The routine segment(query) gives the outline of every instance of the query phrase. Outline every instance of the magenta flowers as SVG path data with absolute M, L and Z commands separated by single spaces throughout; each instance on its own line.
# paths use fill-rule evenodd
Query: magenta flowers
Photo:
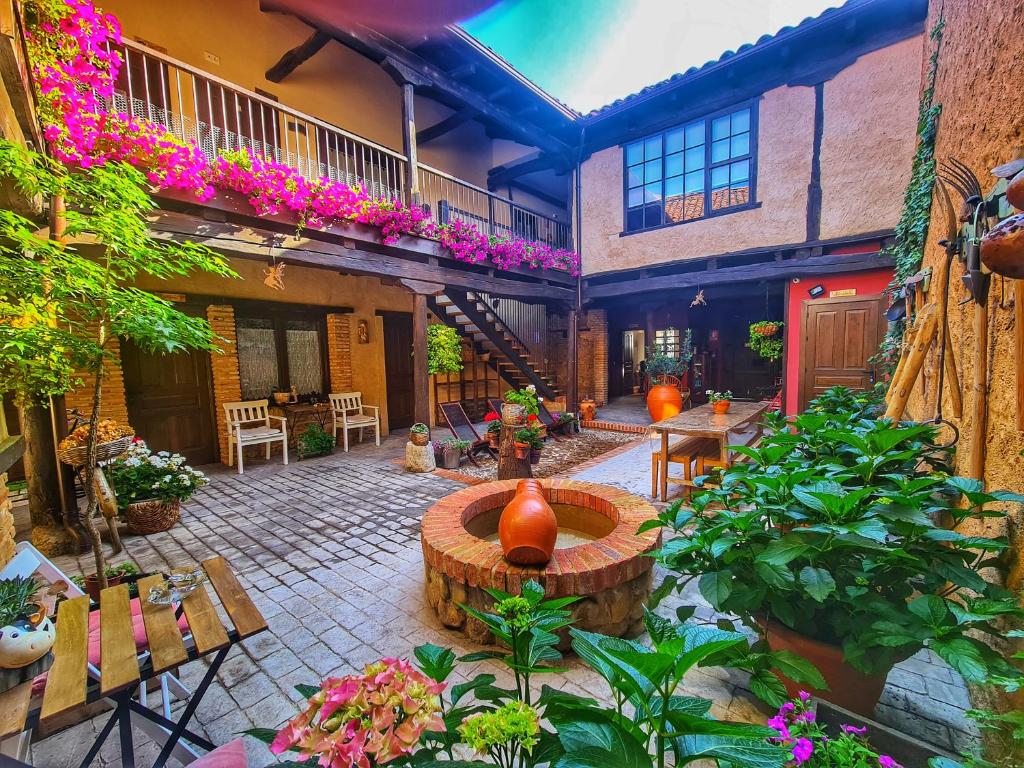
M 555 269 L 579 275 L 579 257 L 575 252 L 512 236 L 502 237 L 484 235 L 474 224 L 457 220 L 438 226 L 423 209 L 398 200 L 373 197 L 362 188 L 324 178 L 309 179 L 290 166 L 251 153 L 248 149 L 222 153 L 211 162 L 195 142 L 181 140 L 161 124 L 107 109 L 114 102 L 116 77 L 122 62 L 115 48 L 122 42 L 117 18 L 100 12 L 87 0 L 41 0 L 38 5 L 38 18 L 28 37 L 45 136 L 54 157 L 70 166 L 83 168 L 114 161 L 126 162 L 144 170 L 153 188 L 189 191 L 201 200 L 210 200 L 218 190 L 241 193 L 259 215 L 294 214 L 300 226 L 320 228 L 353 221 L 377 227 L 383 243 L 395 243 L 405 234 L 437 240 L 455 259 L 469 263 L 489 262 L 501 268 Z

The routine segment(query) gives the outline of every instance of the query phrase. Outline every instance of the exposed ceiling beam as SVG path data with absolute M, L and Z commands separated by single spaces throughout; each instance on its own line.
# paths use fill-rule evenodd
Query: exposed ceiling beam
M 300 65 L 317 53 L 332 39 L 330 35 L 320 30 L 316 30 L 312 35 L 299 45 L 283 54 L 279 61 L 266 71 L 265 76 L 269 82 L 280 83 Z
M 469 108 L 465 108 L 458 111 L 438 122 L 417 132 L 417 144 L 422 145 L 440 137 L 466 122 L 473 119 L 479 114 L 475 109 Z
M 488 171 L 488 185 L 492 188 L 505 185 L 519 177 L 530 173 L 555 167 L 558 159 L 542 153 L 507 164 L 497 166 Z
M 478 68 L 476 64 L 471 62 L 467 62 L 455 67 L 447 72 L 448 76 L 455 80 L 465 79 L 477 73 Z
M 556 207 L 565 208 L 567 204 L 566 198 L 560 199 L 551 193 L 538 188 L 536 186 L 529 184 L 517 179 L 510 182 L 511 186 Z

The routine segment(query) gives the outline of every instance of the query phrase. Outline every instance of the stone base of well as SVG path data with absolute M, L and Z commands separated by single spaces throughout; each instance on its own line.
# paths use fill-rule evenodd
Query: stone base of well
M 494 640 L 482 623 L 463 612 L 460 603 L 488 612 L 495 602 L 485 590 L 490 587 L 518 595 L 524 582 L 534 580 L 544 586 L 547 597 L 580 596 L 581 600 L 571 607 L 578 628 L 615 636 L 634 636 L 642 631 L 642 609 L 651 591 L 653 561 L 645 555 L 661 545 L 660 529 L 637 534 L 639 524 L 656 516 L 656 511 L 647 501 L 619 489 L 580 481 L 555 479 L 541 481 L 552 505 L 565 504 L 586 508 L 613 522 L 610 532 L 585 544 L 556 550 L 553 558 L 543 569 L 514 566 L 504 559 L 500 546 L 477 537 L 465 528 L 474 518 L 505 506 L 515 493 L 516 480 L 499 481 L 468 487 L 438 501 L 424 516 L 421 537 L 424 552 L 426 600 L 446 627 L 459 630 L 476 643 L 490 643 Z

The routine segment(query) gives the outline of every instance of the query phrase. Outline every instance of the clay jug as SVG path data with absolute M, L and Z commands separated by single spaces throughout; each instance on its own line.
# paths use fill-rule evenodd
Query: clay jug
M 557 536 L 558 523 L 553 510 L 546 500 L 543 485 L 537 480 L 524 479 L 518 483 L 515 495 L 501 513 L 498 527 L 499 537 L 505 557 L 512 564 L 537 566 L 546 564 L 552 556 Z
M 666 384 L 658 384 L 651 387 L 647 396 L 647 405 L 651 418 L 655 423 L 677 415 L 681 412 L 683 403 L 682 396 L 678 387 Z

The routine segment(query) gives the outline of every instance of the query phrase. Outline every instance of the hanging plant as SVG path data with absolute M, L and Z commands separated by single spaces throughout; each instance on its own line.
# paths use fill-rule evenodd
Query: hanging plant
M 428 373 L 432 375 L 458 373 L 463 369 L 461 340 L 457 331 L 450 327 L 439 323 L 429 325 L 427 332 L 427 353 Z
M 771 361 L 779 360 L 782 356 L 783 342 L 781 336 L 781 330 L 785 324 L 780 322 L 764 320 L 753 323 L 749 326 L 749 340 L 747 346 L 762 358 Z

